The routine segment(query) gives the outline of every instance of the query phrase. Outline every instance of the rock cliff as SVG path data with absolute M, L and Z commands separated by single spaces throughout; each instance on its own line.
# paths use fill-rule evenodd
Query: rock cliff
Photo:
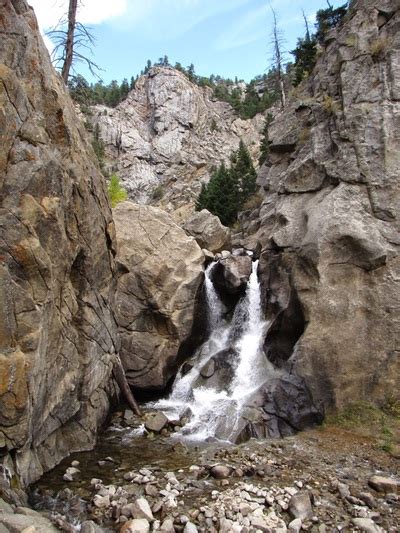
M 129 193 L 130 198 L 136 202 L 147 203 L 152 199 L 168 211 L 180 210 L 184 219 L 192 209 L 202 183 L 208 181 L 211 168 L 223 160 L 228 162 L 232 151 L 237 150 L 241 137 L 256 160 L 259 153 L 260 133 L 264 121 L 262 115 L 250 120 L 240 120 L 229 104 L 213 99 L 211 88 L 202 88 L 190 82 L 184 74 L 170 67 L 153 67 L 148 74 L 139 78 L 133 91 L 113 110 L 100 105 L 93 109 L 94 115 L 93 120 L 99 124 L 100 132 L 109 156 L 116 161 L 117 171 Z
M 117 346 L 116 327 L 110 310 L 113 291 L 114 251 L 114 229 L 103 178 L 95 162 L 95 157 L 63 84 L 55 73 L 39 32 L 33 11 L 24 0 L 0 1 L 0 129 L 1 133 L 0 168 L 1 202 L 0 342 L 0 451 L 4 465 L 26 483 L 30 483 L 72 451 L 87 449 L 94 445 L 97 428 L 108 412 L 110 379 Z
M 400 240 L 399 236 L 400 204 L 400 1 L 357 0 L 352 2 L 342 25 L 329 33 L 311 78 L 296 89 L 296 95 L 270 126 L 270 154 L 268 163 L 260 170 L 259 181 L 266 194 L 259 210 L 247 214 L 248 218 L 258 220 L 246 242 L 248 246 L 261 245 L 260 267 L 264 283 L 267 315 L 271 322 L 265 345 L 270 360 L 293 375 L 299 376 L 317 404 L 323 407 L 340 407 L 349 402 L 360 399 L 380 401 L 400 390 Z

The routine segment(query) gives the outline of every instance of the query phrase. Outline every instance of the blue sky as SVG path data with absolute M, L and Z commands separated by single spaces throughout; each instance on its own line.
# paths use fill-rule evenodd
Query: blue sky
M 288 52 L 295 46 L 297 37 L 304 34 L 304 22 L 302 14 L 303 8 L 312 28 L 315 14 L 318 9 L 327 7 L 325 0 L 111 0 L 83 0 L 79 19 L 91 26 L 96 42 L 92 59 L 104 69 L 100 74 L 105 83 L 115 79 L 130 78 L 144 68 L 147 58 L 153 62 L 166 54 L 172 64 L 178 61 L 184 66 L 194 63 L 197 74 L 204 75 L 217 74 L 233 78 L 237 76 L 248 81 L 257 74 L 262 74 L 270 67 L 272 51 L 271 42 L 272 18 L 271 5 L 275 10 L 284 39 L 284 47 Z M 42 31 L 55 23 L 65 8 L 66 0 L 30 0 L 31 5 L 35 8 Z M 90 75 L 84 67 L 78 65 L 76 69 L 90 80 Z M 333 6 L 343 5 L 344 1 L 331 0 Z

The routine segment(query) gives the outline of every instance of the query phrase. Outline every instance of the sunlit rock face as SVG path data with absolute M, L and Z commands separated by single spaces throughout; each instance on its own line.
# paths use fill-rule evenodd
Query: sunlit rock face
M 106 145 L 108 155 L 115 159 L 116 168 L 132 200 L 141 203 L 155 202 L 170 212 L 174 212 L 178 221 L 184 220 L 193 211 L 194 203 L 203 182 L 208 182 L 212 168 L 224 161 L 228 163 L 230 155 L 237 149 L 242 138 L 256 161 L 259 154 L 260 133 L 264 124 L 264 116 L 258 115 L 252 120 L 241 120 L 229 104 L 214 99 L 211 88 L 194 85 L 184 74 L 170 67 L 153 67 L 148 75 L 140 77 L 133 91 L 114 109 L 98 106 L 94 107 L 92 121 L 99 123 L 101 136 Z
M 52 67 L 32 10 L 24 0 L 12 0 L 1 4 L 0 29 L 0 145 L 1 230 L 0 319 L 0 444 L 4 464 L 26 483 L 33 481 L 71 452 L 93 447 L 98 426 L 108 413 L 109 384 L 116 344 L 116 329 L 111 310 L 114 257 L 114 229 L 103 177 L 63 84 Z
M 338 407 L 358 399 L 383 401 L 386 395 L 397 394 L 400 386 L 400 279 L 399 236 L 400 204 L 400 98 L 399 87 L 400 65 L 399 2 L 366 0 L 352 2 L 349 13 L 339 28 L 330 32 L 311 78 L 296 89 L 296 97 L 275 119 L 270 128 L 270 157 L 258 176 L 265 193 L 264 202 L 256 213 L 259 229 L 246 237 L 247 246 L 261 246 L 260 270 L 265 292 L 267 319 L 271 321 L 265 344 L 269 359 L 277 365 L 304 379 L 316 402 L 329 407 Z
M 119 270 L 116 298 L 116 316 L 121 342 L 121 357 L 129 384 L 135 389 L 151 391 L 162 390 L 176 370 L 176 361 L 183 343 L 189 338 L 194 325 L 196 305 L 204 275 L 203 271 L 204 255 L 194 238 L 187 235 L 182 228 L 176 225 L 170 216 L 159 208 L 135 204 L 131 202 L 123 202 L 113 210 L 118 246 L 117 258 Z

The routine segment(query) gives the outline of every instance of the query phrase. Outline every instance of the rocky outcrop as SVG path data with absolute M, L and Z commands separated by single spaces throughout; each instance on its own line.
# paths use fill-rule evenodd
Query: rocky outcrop
M 338 407 L 357 399 L 381 401 L 388 394 L 397 394 L 400 389 L 400 296 L 399 271 L 400 169 L 399 134 L 400 100 L 399 86 L 400 72 L 400 3 L 391 1 L 360 0 L 351 2 L 349 12 L 340 28 L 329 33 L 312 77 L 296 89 L 296 96 L 270 126 L 270 158 L 259 177 L 266 196 L 258 213 L 260 228 L 248 239 L 247 246 L 262 245 L 260 265 L 265 290 L 266 308 L 270 326 L 265 346 L 271 361 L 302 379 L 317 406 Z
M 129 383 L 136 389 L 156 390 L 164 388 L 172 374 L 180 348 L 192 330 L 197 293 L 203 279 L 204 256 L 196 241 L 175 224 L 169 215 L 160 209 L 149 206 L 137 205 L 131 202 L 125 202 L 118 205 L 113 211 L 116 228 L 118 247 L 117 259 L 120 272 L 116 296 L 116 319 L 118 323 L 121 341 L 121 357 Z
M 7 475 L 17 473 L 23 483 L 32 482 L 71 452 L 91 448 L 94 444 L 97 428 L 108 412 L 110 377 L 116 350 L 116 329 L 110 309 L 114 263 L 114 228 L 103 179 L 95 162 L 95 158 L 63 84 L 52 67 L 32 10 L 24 0 L 1 1 L 0 34 L 0 144 L 1 230 L 0 321 L 0 450 Z
M 194 237 L 201 248 L 208 250 L 215 254 L 223 250 L 231 250 L 231 233 L 229 227 L 223 226 L 218 217 L 212 214 L 208 210 L 204 209 L 199 212 L 196 212 L 189 217 L 185 222 L 183 226 L 184 230 L 190 235 Z
M 237 150 L 241 137 L 256 160 L 259 153 L 260 132 L 264 121 L 262 115 L 250 120 L 240 120 L 229 104 L 214 99 L 211 88 L 196 86 L 182 73 L 170 67 L 153 67 L 148 74 L 139 78 L 133 91 L 114 109 L 97 106 L 94 110 L 93 120 L 97 122 L 109 156 L 116 161 L 117 171 L 129 193 L 129 197 L 136 202 L 143 203 L 154 201 L 168 211 L 176 211 L 177 220 L 182 221 L 191 213 L 202 183 L 209 180 L 211 169 L 222 161 L 228 162 L 232 151 Z

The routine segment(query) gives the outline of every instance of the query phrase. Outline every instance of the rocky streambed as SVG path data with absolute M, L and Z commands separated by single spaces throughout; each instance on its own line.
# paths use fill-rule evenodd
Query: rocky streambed
M 258 441 L 251 440 L 238 446 L 212 442 L 196 447 L 173 439 L 174 429 L 172 425 L 164 427 L 160 433 L 145 430 L 143 424 L 128 412 L 115 414 L 111 425 L 92 452 L 73 454 L 31 488 L 30 502 L 40 513 L 46 515 L 61 531 L 91 533 L 118 531 L 139 533 L 151 531 L 184 532 L 297 532 L 301 530 L 321 533 L 335 531 L 396 532 L 400 523 L 400 481 L 396 476 L 400 460 L 376 448 L 375 440 L 333 427 L 324 427 L 282 439 Z M 34 525 L 38 516 L 31 515 L 32 531 L 48 531 Z M 23 531 L 15 528 L 9 531 Z

